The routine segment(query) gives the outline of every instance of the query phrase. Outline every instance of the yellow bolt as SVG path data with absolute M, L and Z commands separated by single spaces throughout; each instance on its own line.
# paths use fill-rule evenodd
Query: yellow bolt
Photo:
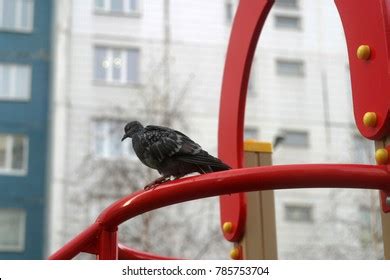
M 375 112 L 366 112 L 363 117 L 363 122 L 366 127 L 375 127 L 377 124 L 377 116 Z
M 375 158 L 377 163 L 380 164 L 387 164 L 388 162 L 389 157 L 387 149 L 381 148 L 382 149 L 378 149 L 375 153 Z
M 239 248 L 233 248 L 230 252 L 230 258 L 236 260 L 238 260 L 240 256 L 240 253 Z
M 357 55 L 358 59 L 364 60 L 368 60 L 370 58 L 371 52 L 370 47 L 367 45 L 360 45 L 357 50 Z
M 233 229 L 233 224 L 230 222 L 225 222 L 223 225 L 223 232 L 226 233 L 231 233 Z

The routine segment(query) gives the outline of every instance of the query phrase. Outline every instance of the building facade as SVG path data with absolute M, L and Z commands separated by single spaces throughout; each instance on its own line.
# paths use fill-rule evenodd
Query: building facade
M 52 169 L 49 234 L 49 252 L 53 252 L 94 220 L 100 211 L 117 197 L 130 192 L 131 188 L 122 188 L 131 182 L 140 188 L 139 181 L 131 177 L 112 175 L 125 165 L 137 165 L 128 142 L 120 143 L 123 124 L 128 120 L 137 119 L 150 123 L 171 125 L 187 134 L 212 154 L 216 154 L 219 101 L 225 55 L 231 27 L 238 1 L 228 0 L 209 1 L 169 0 L 104 0 L 66 1 L 56 1 L 56 28 L 54 42 L 54 88 L 51 165 Z M 326 162 L 369 162 L 372 157 L 372 146 L 357 134 L 352 116 L 350 84 L 345 39 L 337 11 L 332 1 L 278 0 L 272 9 L 260 38 L 252 68 L 247 101 L 245 133 L 247 137 L 272 142 L 279 135 L 285 139 L 274 151 L 274 164 Z M 361 191 L 338 191 L 324 190 L 280 191 L 276 192 L 276 206 L 279 254 L 280 258 L 377 258 L 381 253 L 372 225 L 377 212 L 376 193 Z M 161 253 L 183 253 L 185 257 L 226 258 L 230 244 L 215 241 L 220 237 L 217 199 L 177 207 L 180 218 L 173 212 L 157 212 L 182 222 L 172 223 L 171 230 L 154 216 L 155 222 L 166 230 L 164 237 L 176 235 L 172 244 L 185 244 L 192 249 L 178 247 L 171 251 L 158 246 L 167 241 L 153 235 L 158 241 L 145 240 L 129 231 L 122 232 L 122 237 L 132 237 L 130 245 L 144 244 L 141 249 L 151 249 Z M 143 236 L 160 229 L 150 225 L 150 220 L 144 218 L 137 221 Z M 200 238 L 191 240 L 189 221 L 203 225 L 198 229 Z M 200 245 L 196 242 L 205 242 L 207 246 L 196 253 Z M 137 170 L 135 177 L 147 174 Z
M 0 5 L 0 174 L 0 186 L 1 190 L 0 201 L 0 259 L 39 259 L 44 257 L 46 212 L 47 174 L 48 130 L 49 100 L 50 92 L 50 57 L 51 35 L 51 0 L 1 0 Z

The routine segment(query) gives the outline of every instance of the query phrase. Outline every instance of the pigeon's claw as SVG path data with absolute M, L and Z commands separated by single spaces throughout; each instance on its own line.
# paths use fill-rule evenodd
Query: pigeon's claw
M 165 177 L 161 177 L 159 178 L 158 178 L 145 186 L 144 189 L 145 190 L 155 189 L 156 187 L 165 182 L 170 180 L 170 178 Z
M 154 182 L 150 183 L 144 187 L 144 189 L 145 191 L 153 189 L 154 189 L 160 184 L 154 184 L 152 183 Z

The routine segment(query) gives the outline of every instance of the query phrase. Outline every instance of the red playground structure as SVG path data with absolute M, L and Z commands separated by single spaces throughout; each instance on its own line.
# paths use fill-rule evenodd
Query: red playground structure
M 220 104 L 218 144 L 220 158 L 235 169 L 226 171 L 190 177 L 168 182 L 152 190 L 136 192 L 119 200 L 104 210 L 93 224 L 48 258 L 53 259 L 70 259 L 82 252 L 93 254 L 100 260 L 131 259 L 154 259 L 159 260 L 171 258 L 134 250 L 118 243 L 118 226 L 125 221 L 149 211 L 173 204 L 214 196 L 220 196 L 221 222 L 225 238 L 237 245 L 232 258 L 237 259 L 246 258 L 239 244 L 245 235 L 248 216 L 251 210 L 247 206 L 247 192 L 297 188 L 347 188 L 376 189 L 381 191 L 382 218 L 385 259 L 390 259 L 390 167 L 389 163 L 390 141 L 390 99 L 388 95 L 390 91 L 390 0 L 335 0 L 343 24 L 348 50 L 351 76 L 355 122 L 361 134 L 365 137 L 375 141 L 377 165 L 337 164 L 317 164 L 266 166 L 243 168 L 244 158 L 243 128 L 246 97 L 249 75 L 253 57 L 261 30 L 274 0 L 241 0 L 233 24 L 225 66 Z

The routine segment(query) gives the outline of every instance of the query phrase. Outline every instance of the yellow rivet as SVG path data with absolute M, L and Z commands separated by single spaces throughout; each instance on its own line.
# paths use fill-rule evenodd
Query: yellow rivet
M 378 149 L 375 153 L 375 158 L 377 163 L 380 164 L 386 164 L 388 163 L 388 159 L 389 157 L 387 149 L 381 148 L 382 149 Z
M 230 252 L 230 258 L 236 260 L 238 260 L 240 256 L 240 253 L 239 248 L 233 248 Z
M 370 58 L 371 52 L 370 47 L 367 45 L 362 45 L 358 47 L 357 51 L 357 55 L 358 59 L 364 60 L 368 60 Z
M 366 127 L 375 127 L 377 124 L 377 116 L 375 112 L 366 112 L 363 117 L 363 122 Z
M 226 233 L 231 233 L 233 229 L 233 224 L 230 222 L 225 222 L 223 225 L 223 232 Z

